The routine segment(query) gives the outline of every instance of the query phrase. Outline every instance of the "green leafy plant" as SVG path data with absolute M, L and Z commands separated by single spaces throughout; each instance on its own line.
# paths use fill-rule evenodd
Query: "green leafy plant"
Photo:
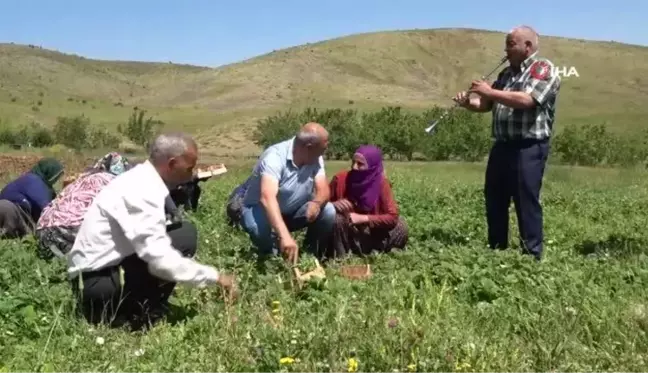
M 150 142 L 159 132 L 164 124 L 163 121 L 155 119 L 151 116 L 146 119 L 146 110 L 135 108 L 129 117 L 126 124 L 119 124 L 118 131 L 135 144 L 143 147 L 148 148 Z
M 58 117 L 53 130 L 54 134 L 54 138 L 56 143 L 64 145 L 69 148 L 74 149 L 78 151 L 86 147 L 88 136 L 88 130 L 90 126 L 90 119 L 82 114 L 78 116 L 68 117 Z

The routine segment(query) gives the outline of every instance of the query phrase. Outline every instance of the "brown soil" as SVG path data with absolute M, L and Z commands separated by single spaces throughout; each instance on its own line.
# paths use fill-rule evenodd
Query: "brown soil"
M 30 169 L 35 165 L 42 156 L 40 155 L 30 155 L 0 154 L 0 179 L 17 176 Z M 60 160 L 65 167 L 65 171 L 69 174 L 77 172 L 92 164 L 95 160 L 94 158 L 80 157 L 64 157 Z
M 0 154 L 0 180 L 5 180 L 11 177 L 15 177 L 32 168 L 42 156 L 33 154 L 26 155 L 8 154 Z M 82 171 L 96 162 L 96 157 L 87 157 L 83 156 L 79 157 L 69 156 L 65 156 L 58 159 L 65 165 L 65 173 L 68 175 L 72 175 Z M 199 164 L 195 167 L 205 169 L 212 165 L 206 164 Z

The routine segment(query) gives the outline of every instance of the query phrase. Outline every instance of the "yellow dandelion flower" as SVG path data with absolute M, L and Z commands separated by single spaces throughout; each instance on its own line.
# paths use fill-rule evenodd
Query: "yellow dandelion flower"
M 358 368 L 358 361 L 354 358 L 350 358 L 349 357 L 347 366 L 348 368 L 348 372 L 356 372 Z
M 280 364 L 283 365 L 287 365 L 291 364 L 295 362 L 295 359 L 294 359 L 290 357 L 284 357 L 280 359 Z
M 278 301 L 272 301 L 272 307 L 274 308 L 278 308 L 280 306 L 280 302 Z
M 471 366 L 468 362 L 457 363 L 455 370 L 460 371 L 464 371 L 472 367 Z
M 407 367 L 409 372 L 415 372 L 416 370 L 416 365 L 414 364 L 409 364 Z
M 278 309 L 273 309 L 272 312 L 273 314 L 277 314 L 281 311 Z

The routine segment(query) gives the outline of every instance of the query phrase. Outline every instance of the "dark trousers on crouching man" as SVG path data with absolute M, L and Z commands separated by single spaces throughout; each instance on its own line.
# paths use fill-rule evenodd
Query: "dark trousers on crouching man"
M 542 259 L 543 249 L 543 212 L 539 197 L 550 145 L 548 140 L 521 140 L 506 142 L 496 142 L 491 150 L 486 171 L 485 188 L 486 209 L 488 226 L 488 239 L 490 247 L 494 249 L 506 249 L 508 245 L 509 221 L 509 209 L 511 198 L 515 206 L 520 236 L 520 243 L 524 252 L 532 255 L 538 260 Z
M 134 253 L 118 264 L 98 271 L 82 273 L 79 277 L 71 281 L 73 291 L 77 297 L 80 310 L 88 322 L 93 323 L 106 322 L 118 327 L 126 322 L 131 322 L 134 329 L 138 329 L 149 323 L 153 323 L 167 313 L 168 300 L 176 284 L 158 278 L 149 273 L 147 264 Z M 174 248 L 178 250 L 186 257 L 194 257 L 197 250 L 197 229 L 191 222 L 183 221 L 167 231 Z

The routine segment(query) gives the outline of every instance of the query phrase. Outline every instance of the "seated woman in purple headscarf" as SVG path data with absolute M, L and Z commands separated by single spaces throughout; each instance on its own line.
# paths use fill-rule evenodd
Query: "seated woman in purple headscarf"
M 388 252 L 395 248 L 403 249 L 407 243 L 408 237 L 408 228 L 403 218 L 399 216 L 398 205 L 394 199 L 390 183 L 385 175 L 383 167 L 382 153 L 379 148 L 371 145 L 362 145 L 356 151 L 353 158 L 351 170 L 341 171 L 334 176 L 330 184 L 330 200 L 335 207 L 337 213 L 335 226 L 326 255 L 328 259 L 351 254 L 364 255 L 374 251 Z

